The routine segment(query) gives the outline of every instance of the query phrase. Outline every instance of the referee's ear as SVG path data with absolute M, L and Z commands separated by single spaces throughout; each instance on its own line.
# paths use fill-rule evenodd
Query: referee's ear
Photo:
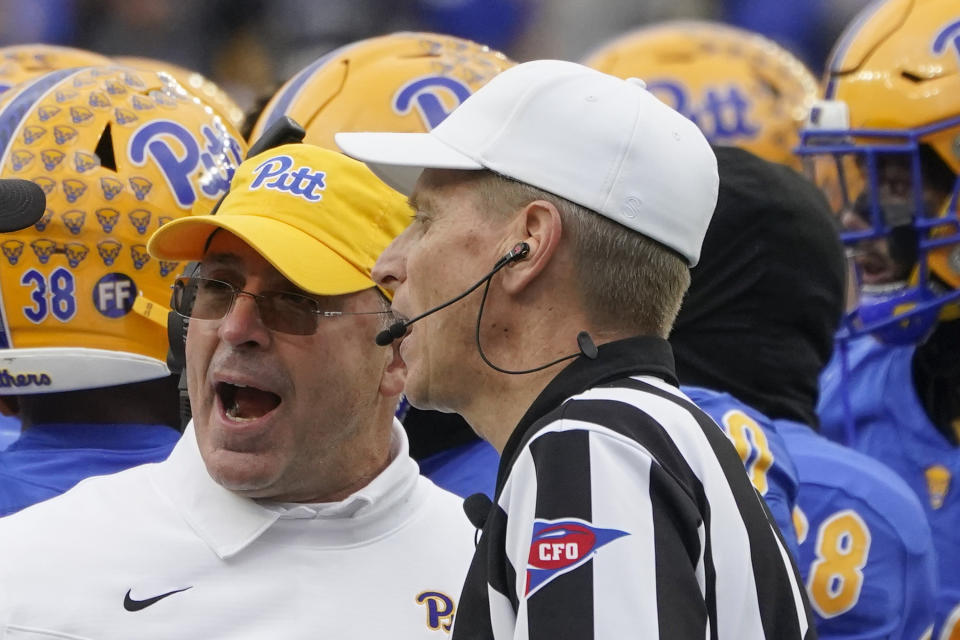
M 504 290 L 511 295 L 518 295 L 529 287 L 537 280 L 557 268 L 556 261 L 562 235 L 562 222 L 560 214 L 555 205 L 544 200 L 536 200 L 527 204 L 519 211 L 510 227 L 512 234 L 506 241 L 506 245 L 513 246 L 519 242 L 526 242 L 529 247 L 529 252 L 525 257 L 510 264 L 504 269 L 500 282 Z

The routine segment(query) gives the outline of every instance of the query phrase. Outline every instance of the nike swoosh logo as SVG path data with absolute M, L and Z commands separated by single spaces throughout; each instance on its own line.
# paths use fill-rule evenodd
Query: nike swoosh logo
M 185 591 L 193 587 L 188 587 L 176 590 L 142 600 L 131 599 L 130 595 L 132 590 L 128 590 L 125 596 L 123 604 L 125 610 L 133 612 L 142 610 L 171 595 Z

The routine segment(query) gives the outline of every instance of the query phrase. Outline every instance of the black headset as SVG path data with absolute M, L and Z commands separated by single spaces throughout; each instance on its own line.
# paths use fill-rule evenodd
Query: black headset
M 192 417 L 187 388 L 185 345 L 189 319 L 172 310 L 172 296 L 171 299 L 171 309 L 168 313 L 167 330 L 169 347 L 166 362 L 171 374 L 180 374 L 178 383 L 181 426 L 181 432 Z M 286 144 L 302 142 L 306 134 L 304 128 L 290 117 L 284 115 L 269 126 L 247 152 L 245 160 L 271 149 Z M 199 262 L 191 261 L 184 267 L 183 276 L 194 276 L 199 267 Z M 223 195 L 208 215 L 215 215 L 227 194 Z M 187 301 L 190 305 L 193 301 Z

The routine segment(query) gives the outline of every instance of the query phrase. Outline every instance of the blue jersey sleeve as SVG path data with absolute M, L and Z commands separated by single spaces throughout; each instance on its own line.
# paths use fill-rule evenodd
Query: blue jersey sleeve
M 792 513 L 796 498 L 798 482 L 796 468 L 784 443 L 772 421 L 728 394 L 697 387 L 681 386 L 682 391 L 717 423 L 734 445 L 754 486 L 763 497 L 780 529 L 788 548 L 795 557 L 797 550 L 796 533 L 793 526 Z

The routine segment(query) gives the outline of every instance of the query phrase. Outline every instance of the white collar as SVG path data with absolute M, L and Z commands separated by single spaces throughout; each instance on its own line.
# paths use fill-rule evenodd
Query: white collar
M 167 460 L 153 467 L 151 477 L 154 487 L 173 504 L 190 527 L 221 559 L 232 557 L 246 548 L 280 520 L 296 520 L 332 522 L 350 520 L 352 529 L 359 525 L 367 525 L 387 513 L 406 512 L 405 504 L 413 505 L 412 494 L 416 490 L 419 473 L 417 465 L 409 456 L 408 441 L 402 425 L 395 419 L 392 426 L 391 441 L 391 463 L 367 485 L 343 500 L 335 503 L 303 504 L 261 502 L 240 496 L 216 483 L 209 475 L 200 453 L 192 421 L 187 426 L 182 436 Z M 392 526 L 397 518 L 391 518 L 387 526 Z

